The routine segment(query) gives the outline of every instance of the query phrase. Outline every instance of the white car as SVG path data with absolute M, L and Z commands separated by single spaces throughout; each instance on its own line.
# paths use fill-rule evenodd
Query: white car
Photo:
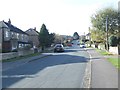
M 85 44 L 83 42 L 81 45 L 80 43 L 80 48 L 86 48 Z

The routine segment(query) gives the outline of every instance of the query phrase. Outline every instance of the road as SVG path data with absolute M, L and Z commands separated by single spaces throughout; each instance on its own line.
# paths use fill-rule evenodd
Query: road
M 82 88 L 83 83 L 83 79 L 84 77 L 87 64 L 87 63 L 89 60 L 89 54 L 82 48 L 77 47 L 79 46 L 75 46 L 65 49 L 65 52 L 61 53 L 49 53 L 52 54 L 48 56 L 37 60 L 34 60 L 25 64 L 21 65 L 18 67 L 13 68 L 6 70 L 2 72 L 2 84 L 3 88 Z

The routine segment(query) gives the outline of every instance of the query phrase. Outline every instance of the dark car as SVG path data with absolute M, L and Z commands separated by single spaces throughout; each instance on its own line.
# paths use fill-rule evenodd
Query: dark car
M 54 48 L 54 52 L 64 52 L 64 48 L 62 44 L 56 44 Z

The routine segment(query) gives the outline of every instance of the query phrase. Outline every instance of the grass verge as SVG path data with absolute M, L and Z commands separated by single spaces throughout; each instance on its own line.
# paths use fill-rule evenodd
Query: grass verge
M 109 52 L 104 50 L 96 49 L 96 51 L 103 55 L 113 55 L 113 54 Z
M 106 56 L 106 55 L 111 56 L 106 59 L 115 66 L 115 67 L 120 69 L 119 61 L 117 60 L 120 60 L 118 57 L 112 57 L 113 54 L 109 52 L 104 50 L 97 49 L 95 50 L 101 54 L 101 55 Z
M 118 63 L 118 58 L 108 58 L 108 61 L 112 63 L 115 67 L 120 69 L 120 65 L 118 64 L 119 62 Z

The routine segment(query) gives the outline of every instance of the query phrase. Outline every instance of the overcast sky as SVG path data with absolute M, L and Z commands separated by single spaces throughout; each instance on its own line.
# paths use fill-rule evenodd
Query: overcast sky
M 38 32 L 39 30 L 40 32 L 41 25 L 44 23 L 51 34 L 52 31 L 53 32 L 64 35 L 73 35 L 74 32 L 78 32 L 80 35 L 88 32 L 88 27 L 90 27 L 90 16 L 96 12 L 96 11 L 105 7 L 109 7 L 110 6 L 116 8 L 118 7 L 118 1 L 120 0 L 0 0 L 0 21 L 5 20 L 7 22 L 10 17 L 12 24 L 16 26 L 24 31 L 30 28 L 32 28 L 36 27 Z

